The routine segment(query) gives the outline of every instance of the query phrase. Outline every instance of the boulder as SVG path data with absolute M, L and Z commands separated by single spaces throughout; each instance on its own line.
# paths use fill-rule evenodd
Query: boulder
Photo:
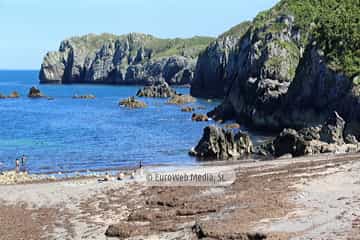
M 192 116 L 192 121 L 200 122 L 209 121 L 209 119 L 207 115 L 202 114 L 198 114 L 194 113 Z
M 253 152 L 253 146 L 252 142 L 250 138 L 247 134 L 240 132 L 234 134 L 233 131 L 223 130 L 225 129 L 215 126 L 209 126 L 204 129 L 203 136 L 195 148 L 190 151 L 190 155 L 195 156 L 202 160 L 218 160 L 237 159 Z
M 189 104 L 187 103 L 192 103 L 196 102 L 196 99 L 193 97 L 189 95 L 183 95 L 177 94 L 170 98 L 167 102 L 169 104 L 180 105 Z
M 42 98 L 47 96 L 43 95 L 39 89 L 35 87 L 31 87 L 31 89 L 29 91 L 28 97 L 31 98 Z
M 325 125 L 321 130 L 320 135 L 320 140 L 324 142 L 330 143 L 334 143 L 339 145 L 344 144 L 343 131 L 344 133 L 345 126 L 345 122 L 343 118 L 339 116 L 338 112 L 333 112 L 329 117 Z
M 160 98 L 167 98 L 172 97 L 177 94 L 176 93 L 166 82 L 162 82 L 162 83 L 154 85 L 144 87 L 144 88 L 138 91 L 136 95 L 139 97 L 143 97 Z
M 184 107 L 180 110 L 183 112 L 191 112 L 195 111 L 195 108 L 188 106 Z
M 129 98 L 121 100 L 119 103 L 119 105 L 124 107 L 131 108 L 145 108 L 147 107 L 146 103 L 140 101 L 135 99 L 135 97 L 129 97 Z

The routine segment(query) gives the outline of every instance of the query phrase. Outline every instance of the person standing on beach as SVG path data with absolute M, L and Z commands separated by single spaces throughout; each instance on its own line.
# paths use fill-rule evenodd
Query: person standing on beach
M 15 167 L 16 174 L 17 173 L 19 173 L 20 167 L 20 162 L 18 158 L 17 158 L 15 162 L 16 169 Z
M 22 155 L 21 160 L 21 165 L 24 166 L 25 166 L 26 162 L 26 156 L 24 155 Z
M 21 160 L 21 170 L 24 172 L 26 172 L 26 160 L 27 160 L 25 155 L 22 155 Z

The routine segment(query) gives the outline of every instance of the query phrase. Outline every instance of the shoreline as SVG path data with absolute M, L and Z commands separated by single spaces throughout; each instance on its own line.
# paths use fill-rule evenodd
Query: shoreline
M 35 236 L 39 239 L 108 239 L 104 232 L 118 236 L 126 233 L 126 239 L 157 239 L 199 239 L 193 231 L 195 224 L 206 235 L 210 237 L 218 236 L 227 237 L 256 232 L 266 235 L 270 239 L 301 239 L 311 237 L 315 239 L 322 237 L 330 239 L 336 234 L 341 237 L 335 239 L 345 239 L 360 232 L 354 216 L 360 216 L 360 211 L 356 210 L 360 205 L 356 197 L 359 191 L 357 185 L 360 180 L 357 176 L 360 172 L 360 154 L 348 154 L 344 155 L 326 155 L 297 158 L 287 158 L 269 161 L 241 162 L 219 162 L 206 164 L 206 168 L 216 171 L 228 169 L 236 173 L 235 183 L 224 187 L 208 186 L 182 186 L 178 187 L 164 186 L 148 186 L 143 178 L 136 176 L 134 180 L 127 178 L 121 181 L 113 179 L 106 182 L 98 182 L 98 178 L 81 178 L 10 185 L 0 185 L 0 211 L 4 213 L 0 220 L 7 232 L 1 232 L 0 239 L 16 239 L 20 237 L 19 228 L 8 224 L 10 220 L 16 222 L 21 220 L 19 211 L 23 212 L 21 216 L 28 216 L 34 222 L 26 226 L 19 226 L 30 236 Z M 319 231 L 327 226 L 332 227 L 331 231 Z M 331 219 L 324 219 L 327 215 L 326 211 L 330 212 Z M 138 231 L 139 226 L 143 226 L 143 231 Z

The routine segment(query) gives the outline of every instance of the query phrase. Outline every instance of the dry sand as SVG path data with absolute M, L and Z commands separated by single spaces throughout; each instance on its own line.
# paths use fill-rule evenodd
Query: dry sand
M 137 176 L 134 180 L 128 179 L 121 181 L 114 180 L 99 183 L 96 178 L 12 185 L 0 185 L 0 239 L 109 239 L 104 234 L 109 225 L 114 224 L 115 233 L 124 233 L 130 239 L 198 239 L 202 237 L 209 239 L 249 239 L 250 233 L 259 232 L 266 234 L 268 239 L 359 239 L 360 229 L 360 160 L 360 154 L 338 156 L 330 155 L 292 159 L 285 159 L 265 162 L 229 163 L 212 163 L 210 169 L 221 171 L 235 170 L 236 180 L 233 184 L 223 187 L 202 186 L 198 187 L 185 186 L 177 187 L 148 186 L 145 179 Z

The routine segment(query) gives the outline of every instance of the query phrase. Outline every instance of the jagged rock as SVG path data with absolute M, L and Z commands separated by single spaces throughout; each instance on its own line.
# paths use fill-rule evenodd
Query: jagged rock
M 195 108 L 188 106 L 184 107 L 180 110 L 183 112 L 191 112 L 195 111 Z
M 197 61 L 194 79 L 191 85 L 191 95 L 198 97 L 210 98 L 214 97 L 215 98 L 224 97 L 229 89 L 231 82 L 231 78 L 227 77 L 225 74 L 227 66 L 230 60 L 230 54 L 236 47 L 238 42 L 250 27 L 250 22 L 245 22 L 240 24 L 221 36 L 207 47 L 205 51 L 201 53 Z
M 196 147 L 190 151 L 190 155 L 195 156 L 201 159 L 206 160 L 215 160 L 217 159 L 224 160 L 232 158 L 236 159 L 245 155 L 252 153 L 253 149 L 253 145 L 251 140 L 249 136 L 244 133 L 240 132 L 234 134 L 233 131 L 228 131 L 218 127 L 214 126 L 209 126 L 204 129 L 203 136 Z
M 357 139 L 354 135 L 349 134 L 349 135 L 346 136 L 345 139 L 344 138 L 346 144 L 359 144 L 358 140 Z
M 307 155 L 311 155 L 323 153 L 337 153 L 356 152 L 360 150 L 360 145 L 357 141 L 355 136 L 348 135 L 347 139 L 344 139 L 343 134 L 345 126 L 345 122 L 337 112 L 333 112 L 324 125 L 309 128 L 305 128 L 298 131 L 291 129 L 284 129 L 277 138 L 272 142 L 272 146 L 267 146 L 271 149 L 270 153 L 277 157 L 287 154 L 291 154 L 295 157 Z
M 194 113 L 192 116 L 192 121 L 200 122 L 209 121 L 209 119 L 207 115 L 199 114 Z
M 97 97 L 91 94 L 88 95 L 75 95 L 71 98 L 76 99 L 94 99 Z
M 147 86 L 142 89 L 139 90 L 136 95 L 139 97 L 143 97 L 160 98 L 166 98 L 173 97 L 177 93 L 165 82 L 155 85 L 149 86 Z
M 119 105 L 124 107 L 131 108 L 145 108 L 147 107 L 146 103 L 140 101 L 135 99 L 135 97 L 129 97 L 129 98 L 122 100 L 119 102 Z
M 47 96 L 43 95 L 39 89 L 35 87 L 31 87 L 31 89 L 29 91 L 28 97 L 31 98 L 42 98 Z
M 339 145 L 344 144 L 343 132 L 344 132 L 345 125 L 345 121 L 341 118 L 337 112 L 333 112 L 328 119 L 325 125 L 321 130 L 320 135 L 320 140 L 327 143 L 334 143 Z
M 192 103 L 196 102 L 196 99 L 193 97 L 189 95 L 182 95 L 176 94 L 178 95 L 175 95 L 169 99 L 167 103 L 169 104 L 182 105 L 190 103 Z
M 139 84 L 148 85 L 164 81 L 170 84 L 177 84 L 181 85 L 188 84 L 192 81 L 197 55 L 212 39 L 204 37 L 196 37 L 189 39 L 178 39 L 175 41 L 168 39 L 159 39 L 150 35 L 142 34 L 132 33 L 127 35 L 116 36 L 111 34 L 95 35 L 90 34 L 82 37 L 76 37 L 63 41 L 60 46 L 59 51 L 47 53 L 42 64 L 39 77 L 41 83 L 93 83 L 116 84 Z M 197 44 L 200 42 L 204 43 L 204 45 Z

